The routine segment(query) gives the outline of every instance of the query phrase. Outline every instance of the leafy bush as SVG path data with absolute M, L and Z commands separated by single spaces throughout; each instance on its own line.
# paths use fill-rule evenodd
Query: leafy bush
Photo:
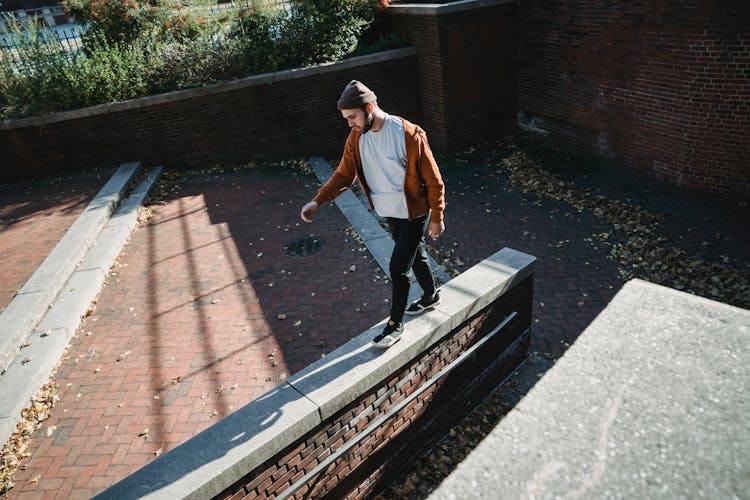
M 13 56 L 7 51 L 0 52 L 0 103 L 6 116 L 19 116 L 37 114 L 58 110 L 126 99 L 142 93 L 147 87 L 142 75 L 143 71 L 144 52 L 139 47 L 105 43 L 100 40 L 92 40 L 90 51 L 86 54 L 66 52 L 59 43 L 47 41 L 41 34 L 38 26 L 32 25 L 27 33 L 22 33 L 19 26 L 12 27 L 20 42 L 20 46 Z
M 0 50 L 0 116 L 17 117 L 127 99 L 157 93 L 198 86 L 264 72 L 339 60 L 352 53 L 363 33 L 372 22 L 380 0 L 292 0 L 285 8 L 268 7 L 269 0 L 251 0 L 249 7 L 205 19 L 171 0 L 64 0 L 64 5 L 78 22 L 89 25 L 83 39 L 83 50 L 77 53 L 65 52 L 57 40 L 51 41 L 35 24 L 25 31 L 17 23 L 13 29 L 22 40 L 15 51 Z M 400 39 L 388 37 L 374 43 L 384 46 L 403 44 Z

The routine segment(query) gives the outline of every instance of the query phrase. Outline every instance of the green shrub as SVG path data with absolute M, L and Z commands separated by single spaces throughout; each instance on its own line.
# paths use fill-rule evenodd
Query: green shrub
M 106 43 L 102 40 L 92 39 L 88 53 L 72 53 L 65 51 L 59 42 L 49 41 L 37 25 L 32 24 L 24 34 L 18 25 L 11 28 L 21 42 L 15 53 L 0 51 L 0 103 L 3 115 L 11 117 L 37 114 L 78 107 L 121 100 L 144 94 L 147 88 L 144 78 L 144 52 L 139 46 Z
M 375 0 L 292 0 L 286 8 L 269 7 L 269 0 L 252 0 L 247 8 L 204 19 L 171 0 L 64 0 L 67 10 L 82 24 L 88 24 L 81 52 L 67 53 L 56 40 L 50 41 L 35 24 L 25 33 L 17 23 L 13 28 L 23 40 L 15 51 L 0 50 L 0 116 L 17 117 L 127 99 L 145 95 L 199 86 L 254 74 L 339 60 L 352 53 L 359 39 L 374 19 Z M 387 37 L 370 44 L 370 52 L 378 46 L 386 48 L 403 43 L 399 38 Z M 359 47 L 359 53 L 366 53 L 367 48 Z

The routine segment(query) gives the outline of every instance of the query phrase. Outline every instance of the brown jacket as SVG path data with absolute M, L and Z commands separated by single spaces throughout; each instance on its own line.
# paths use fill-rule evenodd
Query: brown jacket
M 404 185 L 404 191 L 409 217 L 413 219 L 425 215 L 431 210 L 431 222 L 442 222 L 445 205 L 444 194 L 444 185 L 437 165 L 429 146 L 425 131 L 418 126 L 401 118 L 404 127 L 407 158 Z M 363 170 L 359 148 L 359 132 L 352 128 L 347 139 L 339 166 L 325 185 L 321 187 L 313 200 L 320 206 L 331 201 L 351 186 L 357 179 L 368 199 L 372 211 L 374 209 Z

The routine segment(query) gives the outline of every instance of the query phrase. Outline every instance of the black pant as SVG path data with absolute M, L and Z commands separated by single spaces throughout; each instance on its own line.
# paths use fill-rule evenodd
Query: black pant
M 392 295 L 390 319 L 396 322 L 402 321 L 407 304 L 410 284 L 407 275 L 410 268 L 414 271 L 415 276 L 425 295 L 432 296 L 435 292 L 435 281 L 429 263 L 425 240 L 425 230 L 429 222 L 428 215 L 411 220 L 394 218 L 387 218 L 392 236 L 395 242 L 394 248 L 390 261 L 390 273 L 392 284 Z

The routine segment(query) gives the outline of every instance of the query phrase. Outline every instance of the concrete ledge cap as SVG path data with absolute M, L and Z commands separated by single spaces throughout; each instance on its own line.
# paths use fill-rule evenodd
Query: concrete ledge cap
M 414 4 L 402 3 L 389 6 L 385 11 L 386 14 L 390 14 L 397 15 L 401 14 L 422 15 L 441 15 L 471 10 L 488 7 L 517 3 L 519 0 L 464 0 L 454 2 L 441 4 L 437 3 L 431 4 Z
M 364 65 L 416 55 L 416 50 L 413 46 L 355 57 L 338 62 L 326 63 L 306 68 L 292 69 L 262 74 L 200 88 L 182 90 L 169 93 L 143 97 L 115 103 L 104 104 L 41 116 L 0 121 L 0 131 L 32 126 L 37 126 L 86 117 L 141 108 L 153 105 L 226 92 L 263 85 L 345 69 L 351 69 Z
M 214 497 L 279 451 L 320 423 L 316 406 L 286 383 L 282 384 L 228 416 L 191 439 L 153 461 L 100 494 L 95 498 L 117 500 L 143 498 L 187 498 L 202 499 Z
M 494 498 L 500 490 L 504 498 L 744 498 L 750 487 L 750 311 L 635 279 L 627 283 L 573 345 L 430 497 L 434 499 Z

